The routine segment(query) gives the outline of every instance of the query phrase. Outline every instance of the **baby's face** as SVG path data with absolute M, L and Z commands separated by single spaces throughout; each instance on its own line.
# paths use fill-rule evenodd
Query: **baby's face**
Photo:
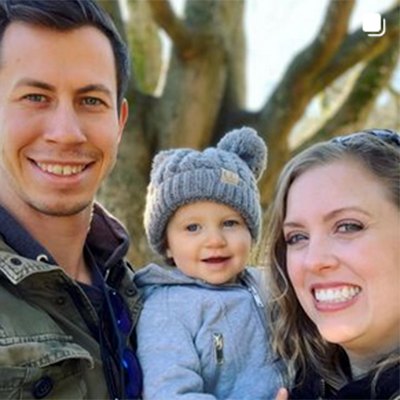
M 238 274 L 244 269 L 250 253 L 252 241 L 250 232 L 243 218 L 237 211 L 230 207 L 222 204 L 209 201 L 200 201 L 180 207 L 174 214 L 167 227 L 167 257 L 173 258 L 176 265 L 182 272 L 191 277 L 203 280 L 212 284 L 223 284 L 235 281 Z

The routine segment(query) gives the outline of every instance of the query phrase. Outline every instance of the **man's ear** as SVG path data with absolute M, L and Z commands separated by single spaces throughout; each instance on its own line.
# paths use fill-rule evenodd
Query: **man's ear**
M 119 114 L 119 126 L 118 139 L 118 143 L 119 143 L 122 137 L 126 123 L 128 119 L 129 111 L 129 107 L 127 99 L 124 98 L 122 101 Z

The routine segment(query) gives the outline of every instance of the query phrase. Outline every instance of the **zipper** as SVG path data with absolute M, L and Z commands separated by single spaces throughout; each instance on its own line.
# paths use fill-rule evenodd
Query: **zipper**
M 224 348 L 224 341 L 223 334 L 221 333 L 215 332 L 217 333 L 213 333 L 213 340 L 215 355 L 217 365 L 222 365 L 224 362 L 224 356 L 223 352 Z
M 253 286 L 252 285 L 248 285 L 248 289 L 250 293 L 251 293 L 258 307 L 264 308 L 264 305 L 259 294 L 258 293 L 257 289 Z
M 258 315 L 260 321 L 265 330 L 267 336 L 270 329 L 267 322 L 265 312 L 265 305 L 258 291 L 258 286 L 254 284 L 252 284 L 250 280 L 248 279 L 247 279 L 243 281 L 248 291 L 252 296 L 256 307 L 256 311 Z

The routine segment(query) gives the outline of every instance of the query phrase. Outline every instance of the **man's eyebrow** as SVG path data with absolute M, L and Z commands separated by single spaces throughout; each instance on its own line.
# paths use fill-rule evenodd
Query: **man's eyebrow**
M 55 86 L 42 81 L 37 80 L 29 78 L 23 78 L 17 82 L 16 87 L 28 86 L 46 90 L 51 91 L 55 91 Z
M 90 84 L 78 89 L 77 92 L 79 94 L 85 94 L 91 92 L 101 92 L 105 94 L 110 97 L 113 97 L 112 91 L 109 88 L 102 84 Z
M 55 86 L 45 82 L 30 78 L 23 78 L 17 82 L 16 87 L 28 86 L 50 91 L 57 91 Z M 108 96 L 112 98 L 112 92 L 109 88 L 102 84 L 90 84 L 85 86 L 78 89 L 76 94 L 83 94 L 91 92 L 102 92 Z

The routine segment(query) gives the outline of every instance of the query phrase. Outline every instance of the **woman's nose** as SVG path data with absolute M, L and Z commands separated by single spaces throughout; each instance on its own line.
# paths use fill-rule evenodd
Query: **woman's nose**
M 328 239 L 324 239 L 320 238 L 316 239 L 310 238 L 309 241 L 304 260 L 304 264 L 306 268 L 314 272 L 316 272 L 327 269 L 336 268 L 338 264 L 338 260 L 334 252 L 332 243 Z

